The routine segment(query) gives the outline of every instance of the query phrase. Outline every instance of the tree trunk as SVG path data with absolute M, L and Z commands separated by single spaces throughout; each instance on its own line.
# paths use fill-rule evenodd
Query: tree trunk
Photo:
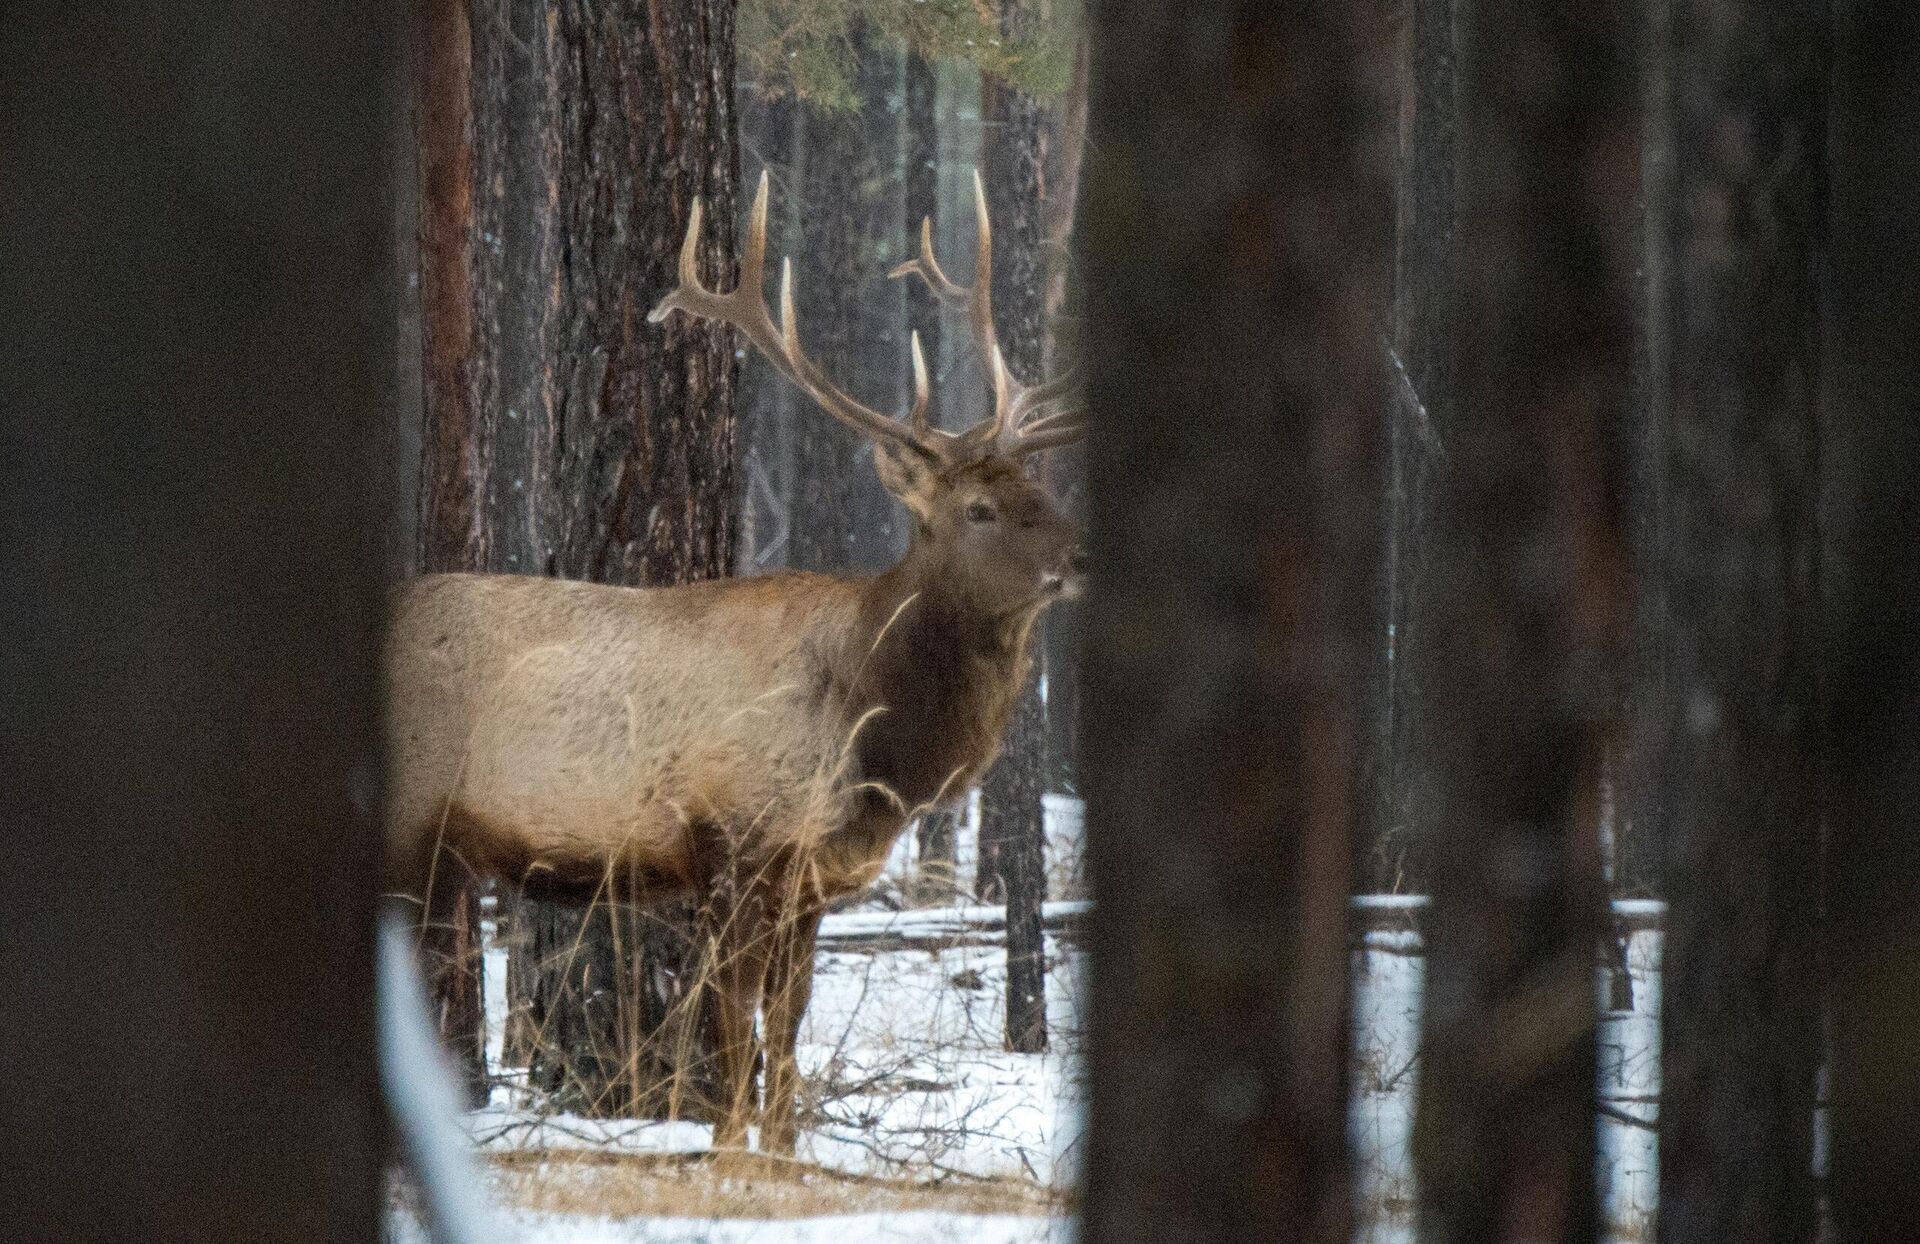
M 1672 511 L 1662 574 L 1673 663 L 1664 794 L 1668 914 L 1663 953 L 1659 1236 L 1667 1244 L 1733 1240 L 1806 1244 L 1816 1235 L 1811 1131 L 1821 1029 L 1814 970 L 1818 860 L 1815 669 L 1818 339 L 1815 268 L 1823 232 L 1827 17 L 1822 0 L 1739 4 L 1678 0 L 1674 14 L 1679 188 L 1672 223 L 1676 383 L 1665 454 Z
M 935 64 L 910 51 L 904 69 L 903 200 L 903 236 L 909 246 L 919 235 L 922 220 L 940 218 L 940 131 L 938 121 L 938 76 Z M 929 810 L 919 819 L 914 894 L 917 902 L 952 902 L 955 896 L 957 814 L 949 808 Z M 943 312 L 932 292 L 921 281 L 907 281 L 905 292 L 906 323 L 910 333 L 917 333 L 931 368 L 939 369 L 945 356 Z M 937 378 L 930 395 L 929 417 L 934 427 L 945 427 L 943 393 L 947 386 Z
M 1633 264 L 1616 226 L 1630 217 L 1638 141 L 1627 2 L 1602 2 L 1574 10 L 1510 0 L 1476 0 L 1462 9 L 1460 54 L 1459 297 L 1454 315 L 1457 389 L 1439 436 L 1446 455 L 1424 551 L 1414 675 L 1442 729 L 1431 730 L 1430 770 L 1444 847 L 1433 854 L 1433 904 L 1428 928 L 1423 1051 L 1415 1142 L 1423 1240 L 1431 1244 L 1595 1239 L 1595 969 L 1604 905 L 1594 801 L 1617 724 L 1627 610 L 1626 557 L 1612 439 L 1630 358 L 1628 315 Z
M 1670 229 L 1675 195 L 1674 157 L 1673 0 L 1640 0 L 1647 27 L 1639 42 L 1642 109 L 1638 251 L 1641 261 L 1627 454 L 1630 469 L 1628 510 L 1634 560 L 1641 568 L 1659 565 L 1668 542 L 1670 500 L 1665 455 L 1672 400 L 1674 359 L 1670 325 L 1673 257 Z M 1660 860 L 1665 813 L 1660 772 L 1672 702 L 1667 629 L 1670 612 L 1658 574 L 1640 574 L 1637 583 L 1631 676 L 1627 689 L 1628 735 L 1622 759 L 1614 839 L 1614 893 L 1630 895 L 1661 894 Z
M 884 282 L 885 255 L 900 253 L 897 124 L 884 102 L 898 76 L 899 54 L 880 45 L 864 22 L 852 27 L 857 96 L 866 107 L 837 110 L 805 104 L 802 186 L 797 221 L 801 238 L 795 260 L 796 296 L 802 339 L 807 351 L 835 383 L 875 409 L 904 411 L 906 363 L 902 282 Z M 892 563 L 904 549 L 904 511 L 879 484 L 865 437 L 805 402 L 795 426 L 790 564 L 796 568 L 826 572 L 878 570 Z
M 1098 422 L 1089 457 L 1095 587 L 1088 613 L 1084 755 L 1096 924 L 1092 931 L 1091 1111 L 1083 1238 L 1091 1244 L 1125 1241 L 1349 1241 L 1352 1221 L 1348 1149 L 1347 909 L 1356 827 L 1365 817 L 1358 766 L 1377 592 L 1375 544 L 1382 392 L 1378 345 L 1390 273 L 1392 189 L 1379 48 L 1390 41 L 1356 5 L 1259 6 L 1210 0 L 1181 6 L 1111 5 L 1094 10 L 1093 125 L 1085 212 L 1091 408 Z
M 1827 778 L 1827 954 L 1831 1017 L 1830 1198 L 1838 1242 L 1920 1239 L 1920 1188 L 1906 1156 L 1920 1151 L 1920 896 L 1920 854 L 1914 850 L 1914 809 L 1920 806 L 1920 733 L 1913 720 L 1920 696 L 1920 413 L 1920 248 L 1920 92 L 1920 9 L 1898 0 L 1839 0 L 1831 142 L 1832 197 L 1826 495 L 1823 516 L 1826 551 L 1830 771 Z
M 492 570 L 485 514 L 487 484 L 491 469 L 491 428 L 474 388 L 480 328 L 476 263 L 472 48 L 467 0 L 416 0 L 412 7 L 413 105 L 418 166 L 418 247 L 423 425 L 416 564 L 422 573 Z M 483 966 L 480 941 L 479 883 L 451 852 L 436 859 L 420 936 L 420 948 L 440 1029 L 464 1076 L 469 1098 L 478 1104 L 486 1098 Z
M 385 1219 L 385 1119 L 376 1064 L 374 934 L 382 846 L 379 652 L 396 393 L 393 154 L 405 98 L 404 11 L 387 4 L 123 3 L 111 12 L 49 0 L 7 5 L 0 69 L 7 119 L 0 140 L 0 326 L 0 544 L 7 552 L 0 615 L 0 807 L 8 858 L 0 873 L 0 1035 L 9 1125 L 0 1130 L 0 1239 L 358 1242 L 379 1238 Z
M 640 12 L 587 0 L 565 0 L 516 36 L 546 66 L 532 108 L 533 210 L 551 213 L 536 316 L 528 416 L 537 428 L 525 486 L 536 494 L 544 570 L 561 577 L 630 585 L 679 583 L 726 573 L 733 544 L 733 350 L 729 331 L 680 317 L 655 328 L 645 314 L 674 284 L 675 259 L 695 195 L 708 203 L 704 277 L 726 282 L 738 166 L 733 111 L 733 8 L 723 0 L 686 0 Z M 533 1080 L 569 1108 L 599 1113 L 656 1113 L 709 1103 L 705 1031 L 699 1004 L 701 963 L 687 903 L 639 910 L 598 905 L 587 912 L 526 903 L 520 944 Z
M 1406 31 L 1399 171 L 1401 197 L 1392 360 L 1388 360 L 1393 399 L 1387 408 L 1389 457 L 1385 523 L 1385 632 L 1381 648 L 1384 670 L 1374 742 L 1375 820 L 1369 846 L 1369 889 L 1424 892 L 1433 826 L 1433 804 L 1424 785 L 1429 732 L 1442 726 L 1424 711 L 1417 650 L 1422 638 L 1413 624 L 1422 584 L 1422 548 L 1440 447 L 1435 428 L 1449 418 L 1455 379 L 1450 314 L 1458 290 L 1455 185 L 1457 92 L 1455 42 L 1456 0 L 1412 0 Z
M 1010 1051 L 1032 1053 L 1046 1049 L 1045 949 L 1040 916 L 1046 888 L 1043 792 L 1046 786 L 1047 719 L 1036 676 L 1028 680 L 1008 726 L 1000 757 L 986 776 L 982 789 L 978 855 L 982 892 L 1007 904 L 1007 966 L 1006 1035 Z M 989 77 L 982 84 L 983 149 L 980 162 L 993 224 L 993 294 L 997 339 L 1009 370 L 1025 384 L 1045 380 L 1045 259 L 1042 249 L 1042 107 L 1034 97 Z M 1001 17 L 1002 34 L 1013 35 L 1031 27 L 1039 17 L 1025 0 L 1004 0 Z
M 796 418 L 813 419 L 817 414 L 795 410 L 801 400 L 757 350 L 745 350 L 738 381 L 740 527 L 736 573 L 764 573 L 788 565 L 793 463 L 793 431 Z M 776 205 L 769 213 L 769 253 L 776 256 L 803 251 L 805 241 L 794 217 L 801 206 L 793 192 L 800 175 L 801 130 L 805 111 L 789 93 L 771 93 L 764 83 L 742 82 L 739 87 L 743 186 L 756 185 L 763 170 L 769 178 Z

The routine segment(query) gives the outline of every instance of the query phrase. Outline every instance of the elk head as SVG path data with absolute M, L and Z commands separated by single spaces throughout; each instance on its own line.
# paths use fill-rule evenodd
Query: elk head
M 791 259 L 783 260 L 778 323 L 768 307 L 764 291 L 768 180 L 763 172 L 753 205 L 737 289 L 725 295 L 702 286 L 696 272 L 696 251 L 702 220 L 702 203 L 696 198 L 679 261 L 678 284 L 648 316 L 657 323 L 674 310 L 736 326 L 786 380 L 810 396 L 825 412 L 871 439 L 879 480 L 915 517 L 913 558 L 946 589 L 992 617 L 1029 613 L 1077 589 L 1080 569 L 1076 530 L 1055 501 L 1023 468 L 1028 456 L 1082 439 L 1087 430 L 1071 375 L 1029 388 L 1011 376 L 997 342 L 991 300 L 991 232 L 983 186 L 975 173 L 978 242 L 974 284 L 964 287 L 948 279 L 933 251 L 930 221 L 923 222 L 919 256 L 895 268 L 890 277 L 919 276 L 943 304 L 967 311 L 976 350 L 995 400 L 992 416 L 961 432 L 948 432 L 929 426 L 929 376 L 917 332 L 911 342 L 915 399 L 904 420 L 870 409 L 841 390 L 804 351 L 799 340 Z

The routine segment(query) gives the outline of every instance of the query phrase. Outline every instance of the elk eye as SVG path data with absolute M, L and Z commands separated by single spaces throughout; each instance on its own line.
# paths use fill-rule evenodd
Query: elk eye
M 996 517 L 994 508 L 989 504 L 983 501 L 974 501 L 967 507 L 966 516 L 970 522 L 979 523 L 985 523 L 994 521 Z

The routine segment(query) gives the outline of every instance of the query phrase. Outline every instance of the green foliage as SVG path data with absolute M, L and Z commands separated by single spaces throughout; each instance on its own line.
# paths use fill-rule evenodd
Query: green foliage
M 738 49 L 742 72 L 770 95 L 791 95 L 825 109 L 853 109 L 861 104 L 855 85 L 856 36 L 863 28 L 878 47 L 902 45 L 930 61 L 961 61 L 1042 99 L 1065 91 L 1071 78 L 1076 5 L 1057 0 L 1044 6 L 1026 2 L 1017 34 L 1001 34 L 1001 0 L 742 0 L 738 12 Z

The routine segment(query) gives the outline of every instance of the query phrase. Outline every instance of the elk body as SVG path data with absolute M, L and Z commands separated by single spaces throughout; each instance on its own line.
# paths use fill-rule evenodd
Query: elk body
M 993 336 L 989 224 L 976 181 L 980 236 L 973 288 L 948 280 L 923 229 L 920 255 L 892 275 L 919 275 L 943 301 L 966 310 L 995 399 L 995 415 L 961 434 L 927 426 L 928 381 L 917 338 L 913 346 L 917 400 L 905 421 L 866 408 L 835 386 L 800 348 L 788 263 L 777 323 L 763 296 L 767 190 L 764 176 L 753 207 L 738 288 L 725 296 L 702 287 L 694 267 L 702 212 L 695 201 L 675 289 L 651 314 L 656 323 L 673 311 L 736 325 L 785 379 L 871 439 L 880 480 L 915 518 L 909 552 L 889 571 L 854 577 L 795 573 L 641 590 L 526 577 L 451 574 L 422 577 L 402 590 L 389 643 L 392 863 L 398 886 L 427 900 L 462 869 L 520 886 L 534 896 L 580 904 L 695 896 L 711 960 L 709 997 L 721 1077 L 732 1104 L 716 1127 L 715 1145 L 742 1145 L 753 1110 L 754 1019 L 764 1001 L 768 1054 L 766 1146 L 791 1150 L 798 1083 L 792 1050 L 811 987 L 814 936 L 825 904 L 870 882 L 913 814 L 963 794 L 988 768 L 1027 670 L 1030 633 L 1040 611 L 1074 587 L 1076 531 L 1022 466 L 1029 454 L 1078 439 L 1086 430 L 1064 382 L 1025 388 L 1009 377 Z

